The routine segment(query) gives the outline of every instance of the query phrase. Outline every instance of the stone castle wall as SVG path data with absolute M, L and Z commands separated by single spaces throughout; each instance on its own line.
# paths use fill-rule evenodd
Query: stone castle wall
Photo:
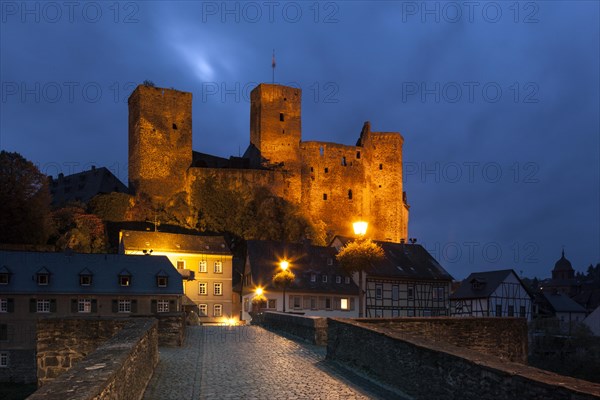
M 265 169 L 191 168 L 192 149 L 191 136 L 191 94 L 167 89 L 139 86 L 129 99 L 130 116 L 129 121 L 129 168 L 130 186 L 133 193 L 145 193 L 158 202 L 164 202 L 183 191 L 192 206 L 197 193 L 197 182 L 211 176 L 224 187 L 249 192 L 258 185 L 268 187 L 274 194 L 300 206 L 314 220 L 322 220 L 331 234 L 351 235 L 351 223 L 360 218 L 370 222 L 369 236 L 375 239 L 398 242 L 407 238 L 408 210 L 403 192 L 402 173 L 402 135 L 394 132 L 371 132 L 369 123 L 365 124 L 360 135 L 359 145 L 353 146 L 322 142 L 301 142 L 301 89 L 277 85 L 261 84 L 251 92 L 250 141 L 259 152 Z

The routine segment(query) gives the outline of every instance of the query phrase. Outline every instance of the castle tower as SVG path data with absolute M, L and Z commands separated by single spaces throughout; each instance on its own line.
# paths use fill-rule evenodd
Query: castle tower
M 298 171 L 300 161 L 299 146 L 301 139 L 301 89 L 273 84 L 266 84 L 262 83 L 252 90 L 251 97 L 250 141 L 261 153 L 262 157 L 268 165 L 281 165 L 282 169 L 290 171 Z
M 128 99 L 129 111 L 129 189 L 132 194 L 146 193 L 155 202 L 165 202 L 174 195 L 184 189 L 186 172 L 192 162 L 192 94 L 175 90 L 139 85 Z

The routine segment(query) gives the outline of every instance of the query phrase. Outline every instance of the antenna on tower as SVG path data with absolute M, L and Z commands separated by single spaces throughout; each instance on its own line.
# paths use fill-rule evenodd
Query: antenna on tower
M 272 82 L 274 85 L 274 76 L 276 64 L 275 57 L 275 51 L 273 48 L 272 59 Z

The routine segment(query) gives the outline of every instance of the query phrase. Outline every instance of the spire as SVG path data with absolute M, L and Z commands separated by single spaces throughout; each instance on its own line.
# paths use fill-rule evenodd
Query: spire
M 275 51 L 273 48 L 272 59 L 272 82 L 274 85 L 274 76 L 276 64 L 275 57 Z

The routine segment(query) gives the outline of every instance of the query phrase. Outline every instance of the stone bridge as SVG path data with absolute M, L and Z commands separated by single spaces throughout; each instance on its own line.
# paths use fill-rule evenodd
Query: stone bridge
M 152 378 L 145 391 L 144 400 L 184 399 L 408 399 L 397 390 L 351 371 L 325 359 L 326 349 L 322 346 L 309 345 L 292 340 L 257 326 L 239 326 L 233 327 L 214 326 L 210 327 L 189 327 L 186 332 L 186 339 L 183 347 L 175 348 L 160 347 L 160 360 Z

